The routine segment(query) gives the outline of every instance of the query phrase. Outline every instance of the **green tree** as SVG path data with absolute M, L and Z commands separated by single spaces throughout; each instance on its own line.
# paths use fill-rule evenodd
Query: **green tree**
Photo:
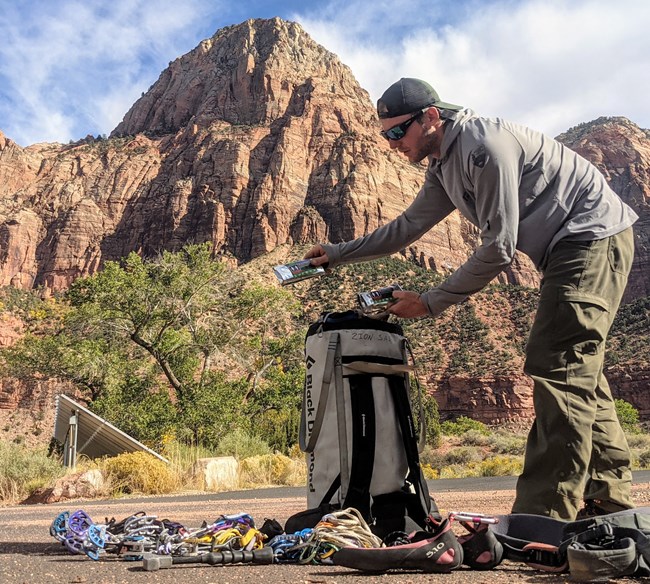
M 129 429 L 137 437 L 155 441 L 174 423 L 178 434 L 195 443 L 216 444 L 232 424 L 250 426 L 249 408 L 262 394 L 263 382 L 281 356 L 296 348 L 291 343 L 292 318 L 299 307 L 287 290 L 257 284 L 213 258 L 209 244 L 187 246 L 177 253 L 165 252 L 155 259 L 144 260 L 133 252 L 121 262 L 107 262 L 102 271 L 91 277 L 76 280 L 67 292 L 61 309 L 48 325 L 27 335 L 2 356 L 6 372 L 17 376 L 39 375 L 68 380 L 89 390 L 91 401 L 112 423 Z

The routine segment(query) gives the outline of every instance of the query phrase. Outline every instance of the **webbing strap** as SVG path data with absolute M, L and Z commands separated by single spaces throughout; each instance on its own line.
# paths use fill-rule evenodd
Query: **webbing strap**
M 557 547 L 551 546 L 548 544 L 540 544 L 530 543 L 522 548 L 515 547 L 501 540 L 499 540 L 503 547 L 503 558 L 508 560 L 521 562 L 540 570 L 550 572 L 561 572 L 566 570 L 567 566 L 566 555 L 558 551 Z
M 422 452 L 426 444 L 426 421 L 424 411 L 424 406 L 421 388 L 417 374 L 415 364 L 415 358 L 410 344 L 408 340 L 404 337 L 402 350 L 405 363 L 408 363 L 408 358 L 410 357 L 412 364 L 411 369 L 413 372 L 413 378 L 417 389 L 419 412 L 419 429 L 418 452 Z M 406 381 L 408 387 L 409 380 L 407 376 Z
M 412 415 L 404 378 L 394 376 L 389 378 L 389 385 L 400 427 L 409 469 L 407 481 L 412 484 L 421 502 L 422 517 L 412 516 L 417 521 L 424 521 L 431 507 L 431 502 L 419 462 L 419 457 Z
M 350 386 L 350 402 L 352 418 L 352 459 L 348 491 L 343 504 L 344 508 L 353 507 L 360 511 L 365 518 L 370 516 L 370 485 L 372 480 L 375 454 L 376 427 L 375 404 L 372 386 L 372 377 L 356 375 L 348 378 Z
M 362 361 L 353 361 L 344 365 L 343 370 L 344 374 L 348 374 L 352 371 L 356 372 L 372 374 L 393 375 L 400 373 L 407 373 L 413 370 L 415 367 L 404 364 L 385 364 Z
M 334 377 L 334 365 L 337 349 L 339 346 L 339 337 L 338 333 L 332 333 L 329 339 L 321 389 L 314 419 L 308 441 L 306 440 L 307 430 L 307 413 L 308 403 L 306 399 L 303 400 L 299 430 L 299 445 L 302 451 L 307 453 L 311 453 L 315 446 L 319 436 L 323 421 L 329 396 L 330 386 Z
M 348 449 L 345 391 L 342 370 L 341 346 L 337 341 L 335 349 L 333 369 L 333 377 L 335 385 L 336 405 L 339 446 L 341 485 L 340 494 L 341 500 L 345 500 L 350 482 L 350 473 Z
M 339 488 L 341 483 L 341 477 L 340 472 L 336 477 L 323 497 L 320 503 L 319 508 L 326 504 L 329 504 L 334 496 L 334 495 Z

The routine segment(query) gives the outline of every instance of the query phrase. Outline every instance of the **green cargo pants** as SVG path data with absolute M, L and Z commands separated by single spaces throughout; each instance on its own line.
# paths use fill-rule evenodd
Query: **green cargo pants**
M 618 420 L 609 386 L 603 373 L 605 342 L 626 285 L 634 253 L 632 227 L 619 234 L 597 241 L 561 241 L 553 250 L 543 274 L 539 304 L 526 349 L 525 372 L 534 380 L 533 399 L 536 417 L 528 437 L 523 471 L 518 480 L 513 512 L 544 515 L 564 520 L 573 520 L 583 501 L 589 499 L 610 501 L 627 508 L 633 507 L 630 498 L 631 476 L 629 447 Z

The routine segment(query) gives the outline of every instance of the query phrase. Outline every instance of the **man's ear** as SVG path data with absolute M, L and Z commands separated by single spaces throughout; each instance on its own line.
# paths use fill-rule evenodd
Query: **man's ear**
M 426 123 L 427 127 L 435 127 L 439 126 L 440 114 L 439 110 L 435 107 L 432 106 L 425 110 L 423 114 L 423 118 Z

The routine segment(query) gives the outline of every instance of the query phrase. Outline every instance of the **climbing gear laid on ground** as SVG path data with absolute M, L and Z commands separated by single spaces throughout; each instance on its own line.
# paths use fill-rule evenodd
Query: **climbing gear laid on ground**
M 383 572 L 394 569 L 419 570 L 428 573 L 447 573 L 460 567 L 463 561 L 463 549 L 458 541 L 451 528 L 451 520 L 445 519 L 437 525 L 433 533 L 425 531 L 417 531 L 408 536 L 408 543 L 400 544 L 387 547 L 372 548 L 346 547 L 335 553 L 333 557 L 333 564 L 370 572 Z
M 273 537 L 267 544 L 273 550 L 274 556 L 274 561 L 278 563 L 299 563 L 303 548 L 301 545 L 305 543 L 309 538 L 313 530 L 309 527 L 293 534 L 280 534 Z
M 502 546 L 504 559 L 524 563 L 533 568 L 549 572 L 569 572 L 573 581 L 596 582 L 628 576 L 641 577 L 650 576 L 650 507 L 632 509 L 566 522 L 543 516 L 520 514 L 498 515 L 499 523 L 487 526 Z M 477 553 L 481 550 L 481 541 L 477 540 L 474 544 Z M 493 545 L 487 541 L 486 549 Z
M 429 515 L 423 528 L 408 533 L 398 529 L 382 539 L 374 533 L 361 512 L 353 508 L 335 511 L 322 517 L 315 527 L 290 534 L 278 533 L 282 526 L 275 520 L 265 520 L 263 530 L 274 535 L 269 541 L 248 514 L 220 515 L 213 523 L 204 522 L 198 529 L 188 529 L 179 523 L 149 515 L 141 511 L 118 522 L 114 518 L 98 525 L 84 510 L 59 513 L 52 522 L 49 533 L 72 554 L 84 554 L 96 561 L 106 554 L 115 554 L 123 560 L 143 560 L 143 568 L 149 572 L 180 564 L 289 563 L 343 566 L 369 572 L 383 572 L 396 569 L 419 570 L 429 573 L 445 573 L 465 565 L 478 571 L 496 568 L 502 560 L 521 562 L 535 569 L 555 573 L 569 572 L 572 581 L 599 582 L 622 577 L 650 577 L 650 506 L 568 522 L 541 516 L 521 514 L 491 515 L 453 511 L 444 521 Z M 467 534 L 457 536 L 451 529 L 454 520 L 465 527 Z
M 362 548 L 378 547 L 382 545 L 381 539 L 373 534 L 360 512 L 352 507 L 344 510 L 333 512 L 324 516 L 318 524 L 312 529 L 310 534 L 303 544 L 296 547 L 302 549 L 299 562 L 305 564 L 332 564 L 332 555 L 339 550 L 351 546 Z
M 273 563 L 273 549 L 266 547 L 264 548 L 250 551 L 242 550 L 226 550 L 219 552 L 213 552 L 196 555 L 184 556 L 165 556 L 150 554 L 145 555 L 143 559 L 143 569 L 146 571 L 155 571 L 171 567 L 172 565 L 185 564 L 200 564 L 219 565 L 249 563 L 256 564 L 269 564 Z
M 118 522 L 107 519 L 104 524 L 96 524 L 82 509 L 71 513 L 66 511 L 58 515 L 51 524 L 50 534 L 59 541 L 73 554 L 85 554 L 93 560 L 98 560 L 101 553 L 113 553 L 126 560 L 141 560 L 146 553 L 178 556 L 197 555 L 219 551 L 251 551 L 262 548 L 266 536 L 255 528 L 253 518 L 248 514 L 222 515 L 214 522 L 210 524 L 204 523 L 199 529 L 189 530 L 179 523 L 166 520 L 160 520 L 141 511 Z M 267 530 L 276 529 L 280 525 L 267 524 Z
M 334 510 L 350 507 L 357 509 L 368 522 L 373 532 L 382 537 L 393 531 L 424 527 L 425 518 L 431 513 L 439 519 L 437 508 L 431 499 L 419 464 L 418 439 L 411 409 L 409 372 L 414 368 L 409 363 L 410 349 L 399 325 L 365 316 L 358 311 L 325 314 L 309 327 L 305 343 L 306 375 L 300 429 L 300 446 L 307 456 L 307 511 L 291 517 L 284 527 L 288 533 L 315 526 L 322 516 Z M 420 394 L 419 439 L 422 447 L 425 436 L 424 418 Z

